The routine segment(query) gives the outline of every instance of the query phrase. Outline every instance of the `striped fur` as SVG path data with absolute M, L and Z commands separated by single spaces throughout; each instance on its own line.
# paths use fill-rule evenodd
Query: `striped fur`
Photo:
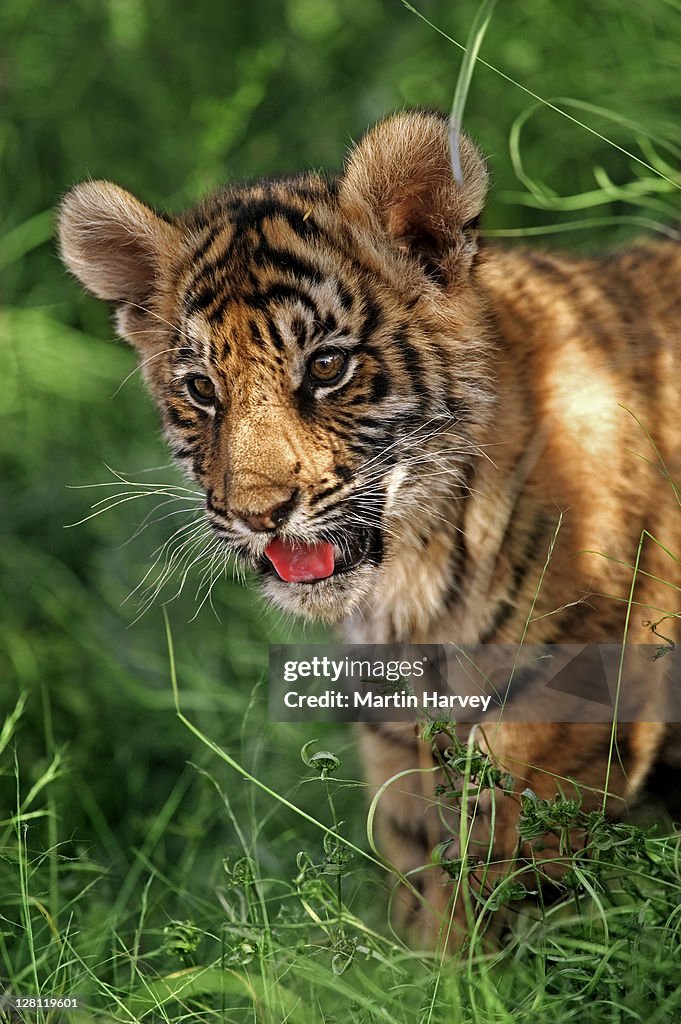
M 85 182 L 67 196 L 60 215 L 62 258 L 88 289 L 116 305 L 119 332 L 140 351 L 145 378 L 159 405 L 172 452 L 206 491 L 206 514 L 217 533 L 259 574 L 268 597 L 290 612 L 343 624 L 346 636 L 373 642 L 574 642 L 621 640 L 638 543 L 644 530 L 660 541 L 644 543 L 628 638 L 641 643 L 655 641 L 644 621 L 679 611 L 681 512 L 670 478 L 678 480 L 681 455 L 681 246 L 665 240 L 594 258 L 478 246 L 477 226 L 487 188 L 484 162 L 468 139 L 462 143 L 463 186 L 455 185 L 449 169 L 445 120 L 434 114 L 411 112 L 382 121 L 351 151 L 344 171 L 335 179 L 306 175 L 224 190 L 186 214 L 166 220 L 109 182 Z M 597 788 L 605 784 L 609 728 L 581 725 L 506 725 L 496 732 L 493 753 L 517 778 L 517 785 L 552 797 L 558 774 Z M 386 852 L 401 871 L 416 869 L 442 837 L 441 819 L 433 805 L 433 777 L 417 774 L 386 791 L 382 808 Z M 263 552 L 273 533 L 252 530 L 247 522 L 285 504 L 288 516 L 277 533 L 302 542 L 330 540 L 353 568 L 313 584 L 285 584 L 266 568 Z M 609 775 L 612 813 L 640 791 L 655 760 L 678 757 L 677 733 L 651 723 L 632 725 L 620 735 L 622 763 Z M 362 740 L 369 779 L 375 788 L 396 772 L 433 763 L 412 729 L 387 725 L 365 732 Z M 435 915 L 418 914 L 419 937 L 433 942 L 451 896 L 435 870 L 418 875 Z M 503 862 L 515 856 L 517 800 L 498 798 L 493 852 Z M 309 379 L 313 354 L 330 349 L 346 354 L 346 370 L 336 385 L 319 389 Z M 191 375 L 210 378 L 217 398 L 210 408 L 193 401 L 185 383 Z M 487 843 L 490 809 L 482 806 L 476 828 Z M 675 637 L 678 619 L 670 618 L 661 631 Z M 583 789 L 585 807 L 602 798 Z

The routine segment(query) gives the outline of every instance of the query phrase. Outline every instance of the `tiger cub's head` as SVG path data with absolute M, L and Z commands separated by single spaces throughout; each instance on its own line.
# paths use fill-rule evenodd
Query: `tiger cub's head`
M 308 174 L 225 189 L 184 215 L 162 217 L 116 185 L 98 180 L 77 185 L 64 199 L 59 222 L 61 253 L 67 266 L 90 292 L 115 304 L 117 329 L 138 351 L 144 376 L 159 405 L 171 451 L 206 493 L 206 514 L 217 535 L 262 577 L 267 594 L 279 605 L 307 616 L 336 621 L 373 595 L 387 566 L 407 544 L 424 544 L 429 506 L 461 485 L 488 402 L 482 316 L 473 279 L 478 220 L 486 191 L 486 167 L 470 140 L 461 138 L 462 185 L 453 180 L 445 119 L 436 114 L 410 111 L 377 124 L 350 152 L 343 172 L 334 179 Z

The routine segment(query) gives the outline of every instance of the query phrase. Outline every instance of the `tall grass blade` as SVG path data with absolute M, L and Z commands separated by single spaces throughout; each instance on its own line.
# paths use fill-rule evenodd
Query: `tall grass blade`
M 498 0 L 482 0 L 479 6 L 468 36 L 455 90 L 449 121 L 449 140 L 451 164 L 455 179 L 460 186 L 464 184 L 460 158 L 460 135 L 463 123 L 463 115 L 476 61 L 496 4 Z

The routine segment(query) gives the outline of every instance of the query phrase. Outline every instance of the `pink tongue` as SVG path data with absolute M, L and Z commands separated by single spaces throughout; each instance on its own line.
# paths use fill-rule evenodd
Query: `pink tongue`
M 288 582 L 309 582 L 326 578 L 332 575 L 334 570 L 334 549 L 331 543 L 321 543 L 313 545 L 294 544 L 275 538 L 264 551 L 281 579 Z

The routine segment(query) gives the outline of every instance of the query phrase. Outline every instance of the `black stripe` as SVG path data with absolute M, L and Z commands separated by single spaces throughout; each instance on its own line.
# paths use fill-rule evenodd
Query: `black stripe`
M 188 316 L 195 312 L 201 312 L 208 308 L 215 300 L 215 288 L 208 284 L 198 292 L 185 299 L 185 309 Z
M 231 219 L 236 229 L 240 232 L 260 225 L 265 218 L 273 219 L 278 218 L 285 220 L 289 227 L 301 238 L 307 241 L 319 237 L 322 233 L 319 226 L 311 215 L 306 217 L 301 210 L 283 203 L 273 197 L 269 196 L 264 198 L 255 198 L 247 200 L 240 200 L 233 210 Z
M 320 326 L 321 332 L 326 335 L 332 334 L 336 330 L 338 326 L 336 318 L 332 312 L 328 312 L 322 319 Z
M 189 300 L 185 299 L 185 305 L 189 310 L 201 301 L 206 292 L 214 296 L 217 289 L 223 287 L 223 279 L 233 242 L 226 249 L 220 252 L 211 260 L 200 265 L 195 271 L 186 288 L 186 295 L 193 295 Z
M 281 302 L 285 300 L 298 301 L 309 309 L 318 321 L 319 317 L 319 310 L 311 297 L 294 285 L 280 282 L 272 285 L 262 292 L 257 292 L 244 296 L 243 301 L 251 308 L 258 310 L 266 310 L 269 303 Z
M 295 397 L 298 410 L 303 418 L 308 418 L 312 416 L 316 410 L 317 404 L 307 381 L 303 380 L 302 384 L 298 388 L 295 393 Z
M 390 392 L 390 385 L 388 376 L 384 371 L 380 371 L 374 375 L 371 384 L 370 398 L 372 402 L 378 402 L 387 396 Z
M 205 314 L 209 322 L 216 324 L 221 323 L 227 308 L 233 300 L 228 294 L 223 294 L 214 306 L 208 309 Z
M 267 265 L 289 272 L 297 278 L 305 278 L 318 285 L 323 279 L 323 275 L 318 267 L 291 252 L 275 248 L 269 245 L 265 238 L 261 237 L 258 245 L 252 253 L 253 262 L 261 268 Z
M 448 608 L 457 603 L 461 594 L 461 581 L 467 565 L 468 553 L 464 534 L 457 538 L 449 556 L 449 576 L 447 588 L 444 598 L 444 604 Z
M 403 323 L 392 336 L 392 341 L 399 351 L 405 370 L 409 378 L 412 391 L 419 396 L 428 399 L 432 396 L 425 380 L 425 370 L 421 355 L 409 339 L 409 326 Z
M 355 436 L 358 441 L 364 444 L 373 451 L 380 445 L 385 444 L 386 441 L 389 440 L 391 435 L 384 430 L 377 430 L 377 433 L 369 434 L 364 431 L 356 431 Z M 387 465 L 383 461 L 381 465 Z
M 491 624 L 488 628 L 481 636 L 479 642 L 483 644 L 489 643 L 500 629 L 511 617 L 515 609 L 514 605 L 503 598 L 496 606 Z
M 249 323 L 249 329 L 252 337 L 259 347 L 264 348 L 265 344 L 261 331 L 256 321 L 250 318 Z
M 372 299 L 368 297 L 364 299 L 364 321 L 360 333 L 360 338 L 362 342 L 368 341 L 373 333 L 379 328 L 382 322 L 382 313 L 377 303 Z
M 173 351 L 172 359 L 174 364 L 193 363 L 196 358 L 196 354 L 193 349 L 191 349 L 187 345 Z
M 336 278 L 335 283 L 336 288 L 341 305 L 346 312 L 349 312 L 352 308 L 354 304 L 354 297 L 351 290 L 342 282 Z
M 221 230 L 225 227 L 224 223 L 219 222 L 213 224 L 209 227 L 207 235 L 194 251 L 192 254 L 192 264 L 195 266 L 202 261 L 209 249 L 216 239 Z
M 226 244 L 206 262 L 196 260 L 194 272 L 186 287 L 186 295 L 190 295 L 198 289 L 199 293 L 204 289 L 200 286 L 205 284 L 214 291 L 224 273 L 226 266 L 237 243 L 236 233 L 232 232 Z M 189 299 L 189 305 L 193 305 L 195 299 Z M 185 306 L 188 301 L 185 297 Z
M 195 427 L 195 420 L 184 417 L 171 405 L 167 405 L 165 409 L 166 415 L 169 421 L 176 427 L 186 429 L 190 429 Z
M 550 524 L 544 512 L 540 511 L 535 518 L 534 524 L 526 537 L 521 561 L 514 566 L 512 578 L 513 582 L 512 591 L 513 597 L 518 593 L 527 574 L 528 564 L 533 561 L 536 556 L 536 548 L 548 531 Z
M 282 336 L 273 318 L 269 316 L 267 323 L 271 341 L 276 349 L 281 352 L 285 348 Z
M 379 428 L 386 425 L 385 419 L 375 416 L 358 416 L 353 419 L 353 421 L 358 427 L 375 428 Z
M 574 287 L 574 281 L 569 274 L 554 262 L 548 255 L 535 251 L 528 251 L 525 254 L 534 269 L 549 277 L 556 283 L 560 285 L 565 289 L 572 291 Z
M 526 536 L 521 557 L 513 566 L 511 576 L 511 583 L 507 596 L 498 603 L 495 609 L 491 625 L 481 637 L 479 642 L 484 643 L 489 642 L 503 625 L 507 623 L 515 609 L 515 600 L 520 592 L 531 567 L 537 564 L 536 559 L 536 548 L 548 531 L 550 524 L 543 510 L 537 513 L 532 527 Z M 518 517 L 519 511 L 510 520 L 500 547 L 501 552 L 506 548 L 508 539 Z
M 375 455 L 377 447 L 379 447 L 391 438 L 390 437 L 384 438 L 377 436 L 366 437 L 366 435 L 359 435 L 351 433 L 352 443 L 348 443 L 348 448 L 351 453 L 361 459 L 365 459 L 367 455 Z M 386 470 L 396 463 L 396 457 L 394 453 L 390 452 L 382 456 L 381 466 Z M 358 440 L 364 442 L 361 444 L 357 443 Z
M 309 333 L 308 326 L 302 317 L 296 315 L 291 319 L 290 328 L 298 344 L 302 349 L 309 339 Z
M 444 406 L 451 417 L 458 424 L 467 422 L 469 418 L 469 410 L 462 400 L 453 396 L 448 396 L 444 402 Z
M 334 485 L 325 489 L 312 497 L 309 502 L 310 506 L 314 506 L 326 498 L 336 493 L 345 486 L 345 482 L 342 480 Z
M 208 511 L 220 516 L 224 518 L 228 518 L 228 511 L 217 504 L 214 499 L 213 491 L 210 488 L 206 493 L 206 507 Z

